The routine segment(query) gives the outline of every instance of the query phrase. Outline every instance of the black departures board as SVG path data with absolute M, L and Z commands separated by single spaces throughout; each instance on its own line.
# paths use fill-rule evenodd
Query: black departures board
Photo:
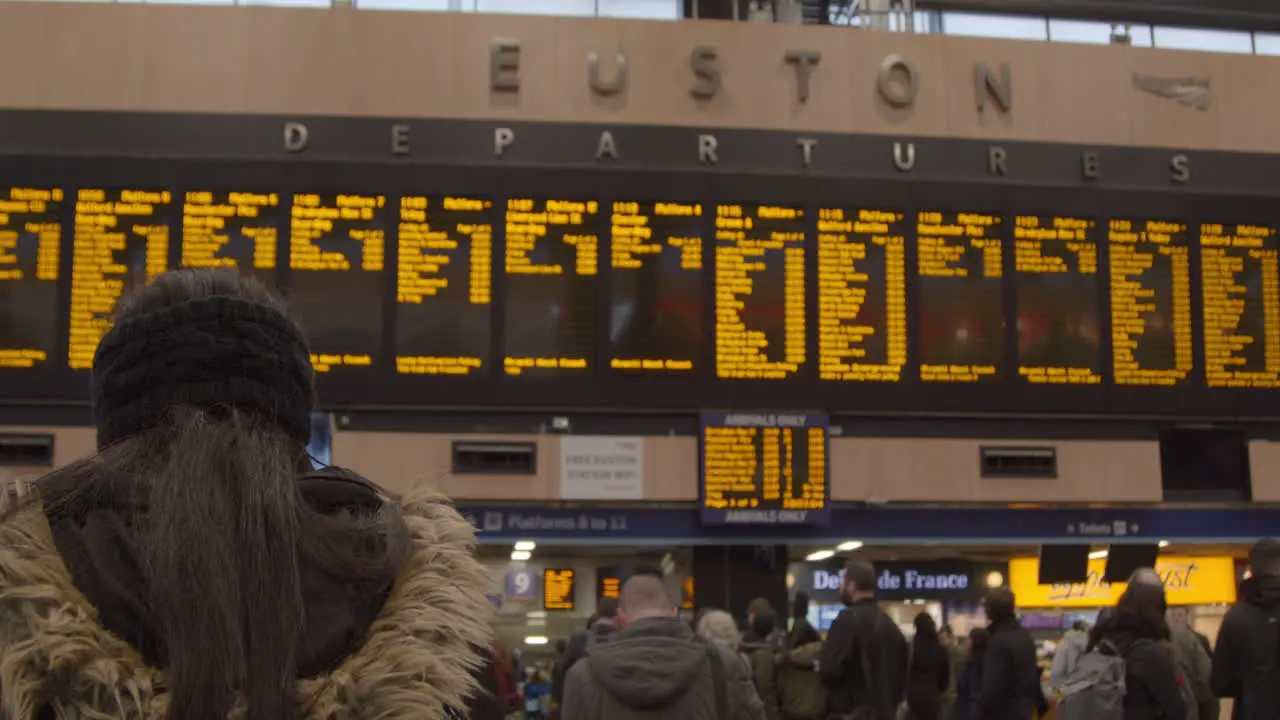
M 814 413 L 787 413 L 715 412 L 702 414 L 699 453 L 701 519 L 707 525 L 746 524 L 821 524 L 829 520 L 828 421 L 825 415 Z
M 0 168 L 0 401 L 88 403 L 88 368 L 121 296 L 172 267 L 235 267 L 279 291 L 310 341 L 325 409 L 454 407 L 699 412 L 708 407 L 745 413 L 763 407 L 808 407 L 825 413 L 1157 417 L 1275 419 L 1280 376 L 1280 205 L 1267 199 L 1112 189 L 989 187 L 973 184 L 721 176 L 491 168 L 424 175 L 420 168 L 373 168 L 359 174 L 338 163 L 248 172 L 236 163 L 78 160 Z

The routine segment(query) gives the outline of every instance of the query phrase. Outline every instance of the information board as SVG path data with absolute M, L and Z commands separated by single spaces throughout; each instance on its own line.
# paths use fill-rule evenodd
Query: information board
M 1159 219 L 1116 218 L 1108 222 L 1108 237 L 1110 256 L 1110 293 L 1113 359 L 1113 381 L 1118 385 L 1153 386 L 1177 386 L 1187 382 L 1194 366 L 1193 328 L 1191 297 L 1190 244 L 1185 223 Z
M 829 519 L 828 430 L 827 417 L 823 414 L 770 412 L 748 413 L 713 412 L 701 414 L 700 461 L 700 485 L 701 513 L 704 524 L 822 524 Z
M 275 286 L 279 240 L 287 222 L 286 208 L 277 192 L 217 191 L 186 191 L 182 211 L 182 227 L 180 261 L 181 267 L 204 268 L 237 268 L 256 277 L 270 288 Z
M 1250 224 L 1207 223 L 1199 226 L 1205 372 L 1207 384 L 1212 388 L 1277 389 L 1280 385 L 1280 248 L 1275 227 Z
M 63 190 L 59 188 L 9 187 L 0 189 L 0 368 L 31 368 L 48 365 L 55 351 L 57 325 L 59 264 L 61 255 Z
M 818 220 L 818 318 L 817 322 L 819 373 L 822 380 L 901 382 L 907 361 L 906 247 L 904 213 L 885 210 L 846 208 L 821 208 Z
M 723 379 L 778 380 L 796 376 L 806 361 L 805 241 L 804 208 L 795 206 L 723 204 L 717 206 L 714 226 L 715 254 L 715 312 L 716 376 Z
M 975 212 L 944 212 L 927 210 L 918 212 L 916 224 L 921 337 L 919 379 L 925 382 L 956 383 L 994 382 L 1000 378 L 999 368 L 1003 365 L 1004 339 L 1002 219 L 999 215 Z
M 1015 296 L 1017 304 L 1018 374 L 1027 383 L 1058 385 L 1097 385 L 1102 383 L 1103 369 L 1098 246 L 1095 236 L 1095 221 L 1082 217 L 1018 215 L 1014 223 L 1015 267 Z
M 111 326 L 116 304 L 122 295 L 148 282 L 168 269 L 170 242 L 169 214 L 173 197 L 170 190 L 106 188 L 79 188 L 75 205 L 68 349 L 68 366 L 74 370 L 90 370 L 99 343 Z
M 398 264 L 396 292 L 396 372 L 405 375 L 485 375 L 491 342 L 491 320 L 493 241 L 492 200 L 453 196 L 438 197 L 404 196 L 400 200 L 398 235 Z
M 576 590 L 575 571 L 570 568 L 545 568 L 543 575 L 543 609 L 549 611 L 572 611 L 576 609 Z
M 381 342 L 383 309 L 382 298 L 388 216 L 385 195 L 303 193 L 293 195 L 290 228 L 290 281 L 288 297 L 291 313 L 308 334 L 315 372 L 322 374 L 341 369 L 370 369 Z
M 612 204 L 611 220 L 609 345 L 611 369 L 622 373 L 669 373 L 689 375 L 694 371 L 703 347 L 703 247 L 702 238 L 703 206 L 699 203 L 617 201 Z
M 504 274 L 506 286 L 504 361 L 505 374 L 527 377 L 592 371 L 595 356 L 599 202 L 592 200 L 525 198 L 506 200 Z

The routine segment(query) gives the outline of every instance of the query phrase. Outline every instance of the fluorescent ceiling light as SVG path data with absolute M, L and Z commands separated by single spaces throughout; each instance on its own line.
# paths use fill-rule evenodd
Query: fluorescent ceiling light
M 1100 550 L 1089 553 L 1088 558 L 1091 559 L 1104 559 L 1108 557 L 1108 550 Z
M 547 617 L 547 613 L 544 611 L 531 611 L 527 613 L 527 617 L 531 619 L 544 619 Z
M 1170 542 L 1166 540 L 1162 540 L 1158 542 L 1158 547 L 1160 548 L 1164 548 L 1170 545 Z
M 864 543 L 860 541 L 848 541 L 841 543 L 837 546 L 837 550 L 841 552 L 848 552 L 857 550 L 863 547 Z
M 834 556 L 834 551 L 830 550 L 819 550 L 814 552 L 813 552 L 806 556 L 806 561 L 814 562 L 826 560 Z
M 528 561 L 531 557 L 531 553 L 528 551 L 524 551 L 516 550 L 511 553 L 511 559 L 514 561 Z
M 525 639 L 525 644 L 530 645 L 546 645 L 549 639 L 545 636 L 527 636 Z
M 515 542 L 513 549 L 516 551 L 525 551 L 530 552 L 536 549 L 536 542 L 528 540 L 521 540 Z

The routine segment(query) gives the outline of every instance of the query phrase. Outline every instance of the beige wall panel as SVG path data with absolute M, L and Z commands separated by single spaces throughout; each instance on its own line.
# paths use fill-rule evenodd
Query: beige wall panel
M 937 37 L 914 36 L 868 31 L 861 31 L 853 34 L 854 42 L 849 43 L 849 63 L 845 83 L 851 98 L 850 121 L 848 127 L 832 129 L 846 132 L 911 136 L 945 136 L 948 132 L 947 103 L 948 95 L 945 76 L 944 41 Z M 882 100 L 877 87 L 877 71 L 886 57 L 893 54 L 902 55 L 915 64 L 919 80 L 919 93 L 914 104 L 902 109 L 890 107 Z
M 680 87 L 674 78 L 659 77 L 661 68 L 657 66 L 650 27 L 656 23 L 627 23 L 610 20 L 595 21 L 586 19 L 562 18 L 556 21 L 555 94 L 562 101 L 555 111 L 558 119 L 568 122 L 635 123 L 655 123 L 658 116 L 653 109 L 657 92 L 675 92 Z M 612 95 L 600 95 L 590 90 L 588 78 L 588 54 L 593 51 L 600 57 L 600 76 L 602 81 L 610 83 L 616 76 L 616 55 L 620 46 L 627 56 L 626 79 L 623 89 Z M 618 150 L 625 155 L 626 147 Z
M 1036 84 L 1038 55 L 1043 51 L 1043 44 L 1026 42 L 992 42 L 988 39 L 952 37 L 945 42 L 943 82 L 948 91 L 948 135 L 967 138 L 1031 140 L 1040 137 L 1043 98 L 1053 91 Z M 974 62 L 984 62 L 999 79 L 1001 63 L 1010 64 L 1013 90 L 1011 110 L 1005 113 L 985 91 L 986 107 L 980 112 L 978 108 L 979 95 L 974 86 Z
M 1249 446 L 1252 490 L 1253 500 L 1257 502 L 1280 502 L 1280 443 L 1267 441 L 1250 441 Z
M 564 120 L 560 99 L 557 95 L 556 68 L 556 18 L 498 15 L 450 14 L 439 15 L 437 21 L 451 34 L 451 49 L 447 55 L 435 54 L 436 62 L 446 63 L 452 77 L 451 90 L 452 100 L 448 107 L 423 107 L 422 115 L 430 117 L 481 117 L 532 121 L 541 120 Z M 520 40 L 520 88 L 518 92 L 490 92 L 490 49 L 493 38 L 516 39 Z
M 117 9 L 107 6 L 87 6 L 68 4 L 48 9 L 38 50 L 20 62 L 43 77 L 44 86 L 39 106 L 57 109 L 121 109 L 150 107 L 151 96 L 138 94 L 144 84 L 141 75 L 145 64 L 146 46 L 152 39 L 145 37 L 146 9 L 141 6 Z M 165 107 L 169 107 L 169 98 L 165 97 Z
M 1039 138 L 1056 138 L 1060 142 L 1106 145 L 1128 145 L 1133 137 L 1127 108 L 1132 81 L 1125 69 L 1126 56 L 1124 48 L 1116 46 L 1086 46 L 1064 43 L 1046 43 L 1036 46 L 1036 62 L 1024 79 L 1019 77 L 1015 68 L 1015 108 L 1023 100 L 1017 95 L 1028 81 L 1040 89 L 1035 100 L 1041 108 Z
M 827 131 L 851 128 L 854 97 L 849 81 L 851 75 L 867 75 L 867 70 L 854 62 L 847 28 L 815 28 L 789 24 L 773 25 L 748 23 L 755 63 L 754 74 L 757 78 L 753 123 L 780 129 Z M 796 64 L 786 62 L 786 53 L 791 50 L 821 52 L 821 59 L 810 71 L 809 99 L 803 103 L 798 100 L 799 81 Z
M 462 65 L 461 48 L 454 44 L 455 24 L 451 22 L 406 22 L 406 13 L 390 12 L 348 12 L 354 29 L 350 39 L 357 50 L 351 59 L 357 69 L 350 77 L 351 86 L 346 94 L 349 105 L 347 112 L 354 115 L 369 115 L 408 119 L 456 114 L 455 77 Z M 467 49 L 470 62 L 482 64 L 487 72 L 489 57 Z M 418 143 L 427 143 L 427 138 L 415 138 Z M 487 43 L 478 50 L 487 51 Z
M 243 79 L 246 110 L 252 112 L 289 114 L 293 115 L 320 114 L 344 115 L 358 111 L 350 105 L 350 82 L 361 73 L 352 64 L 367 49 L 354 47 L 355 24 L 354 11 L 268 8 L 266 12 L 252 12 L 248 24 L 248 73 Z
M 1161 500 L 1159 454 L 1156 442 L 1093 442 L 1087 441 L 1033 442 L 998 440 L 878 438 L 844 438 L 831 441 L 831 482 L 834 501 L 884 500 L 891 501 L 1028 502 L 1156 502 Z M 1056 446 L 1060 473 L 1057 479 L 987 479 L 979 476 L 979 448 L 984 445 L 1012 446 L 1023 445 Z
M 400 493 L 418 485 L 427 484 L 454 498 L 463 499 L 550 500 L 553 487 L 550 479 L 559 477 L 559 458 L 556 438 L 533 436 L 472 435 L 456 436 L 439 434 L 351 432 L 336 431 L 334 435 L 332 453 L 334 462 L 359 472 L 390 491 Z M 455 440 L 488 441 L 537 442 L 538 470 L 537 475 L 499 476 L 451 474 L 451 442 Z
M 694 437 L 646 437 L 645 442 L 645 470 L 644 491 L 645 499 L 652 501 L 696 501 L 698 497 L 698 439 Z M 557 486 L 554 493 L 560 493 Z
M 4 81 L 0 83 L 0 107 L 15 108 L 37 107 L 46 105 L 45 89 L 49 82 L 50 70 L 45 64 L 45 43 L 50 17 L 37 4 L 17 3 L 12 7 L 3 9 L 0 14 L 0 67 L 6 68 L 3 73 Z
M 245 112 L 245 79 L 257 70 L 250 63 L 250 39 L 251 17 L 244 13 L 226 13 L 225 8 L 164 6 L 147 15 L 144 25 L 146 40 L 138 43 L 142 52 L 141 71 L 136 79 L 143 84 L 137 91 L 142 99 L 162 92 L 174 110 L 196 112 Z M 183 30 L 191 27 L 200 28 L 198 34 Z

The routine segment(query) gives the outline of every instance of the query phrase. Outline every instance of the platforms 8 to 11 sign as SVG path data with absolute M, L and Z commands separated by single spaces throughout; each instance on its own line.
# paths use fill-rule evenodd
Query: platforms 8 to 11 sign
M 700 439 L 700 498 L 702 523 L 715 525 L 738 524 L 786 525 L 823 524 L 829 520 L 828 452 L 828 420 L 825 414 L 796 412 L 724 413 L 702 413 Z

